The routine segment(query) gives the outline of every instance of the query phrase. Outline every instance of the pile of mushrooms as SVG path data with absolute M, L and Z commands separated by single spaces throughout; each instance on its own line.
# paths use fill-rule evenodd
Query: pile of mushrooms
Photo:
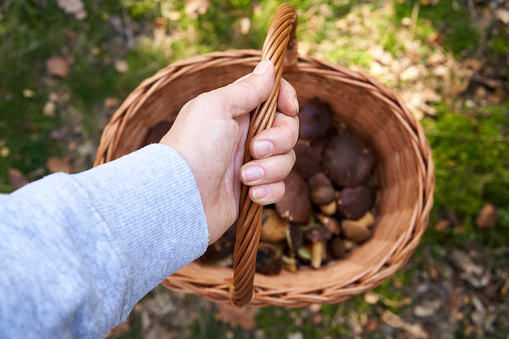
M 334 128 L 331 110 L 327 105 L 316 99 L 311 99 L 301 107 L 299 117 L 300 122 L 299 139 L 294 149 L 296 153 L 296 164 L 285 180 L 286 192 L 284 198 L 277 204 L 265 207 L 263 211 L 261 237 L 257 257 L 256 272 L 271 275 L 279 274 L 282 268 L 294 272 L 301 267 L 311 267 L 317 269 L 331 261 L 344 258 L 357 246 L 370 238 L 375 219 L 371 211 L 373 206 L 375 191 L 371 174 L 374 164 L 374 156 L 371 150 L 363 140 L 343 129 Z M 231 265 L 235 230 L 234 225 L 225 235 L 209 248 L 201 259 L 207 262 L 221 262 L 225 265 Z

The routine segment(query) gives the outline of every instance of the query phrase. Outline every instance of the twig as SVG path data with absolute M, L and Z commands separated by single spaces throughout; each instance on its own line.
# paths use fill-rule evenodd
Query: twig
M 501 80 L 500 80 L 489 78 L 474 74 L 470 79 L 472 81 L 480 83 L 485 85 L 490 88 L 503 88 L 505 83 Z
M 420 3 L 419 1 L 415 1 L 413 7 L 411 17 L 411 21 L 412 23 L 410 29 L 410 41 L 412 41 L 414 37 L 416 29 L 418 16 L 420 7 Z

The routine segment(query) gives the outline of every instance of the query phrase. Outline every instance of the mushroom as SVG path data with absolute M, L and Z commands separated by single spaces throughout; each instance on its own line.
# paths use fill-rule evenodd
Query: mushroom
M 372 193 L 367 186 L 362 185 L 352 188 L 345 188 L 340 192 L 339 197 L 337 201 L 338 210 L 341 215 L 348 219 L 359 219 L 368 212 L 371 207 L 373 202 Z
M 296 258 L 293 256 L 289 256 L 283 255 L 282 258 L 283 264 L 285 269 L 291 272 L 296 272 L 297 270 L 297 266 L 298 262 Z
M 308 247 L 306 246 L 302 246 L 300 247 L 299 247 L 297 252 L 297 256 L 302 263 L 307 264 L 311 261 L 311 252 L 310 252 Z
M 338 220 L 332 217 L 321 214 L 317 214 L 317 217 L 322 225 L 327 229 L 333 234 L 335 235 L 339 235 L 340 233 L 340 224 Z
M 235 222 L 217 241 L 209 246 L 206 251 L 201 258 L 205 261 L 216 261 L 222 259 L 226 257 L 233 252 L 235 243 L 237 223 Z
M 317 99 L 310 99 L 300 108 L 299 117 L 299 138 L 312 141 L 317 141 L 325 138 L 332 129 L 333 126 L 332 121 L 332 113 L 330 107 Z
M 287 224 L 286 233 L 286 237 L 288 245 L 290 249 L 293 253 L 297 253 L 297 252 L 303 241 L 303 234 L 301 226 L 299 224 L 291 223 L 291 222 Z
M 371 231 L 364 225 L 354 220 L 343 220 L 341 224 L 341 228 L 343 233 L 346 238 L 357 243 L 361 243 L 367 241 L 371 236 Z
M 344 134 L 333 137 L 324 150 L 322 161 L 322 166 L 325 172 L 336 185 L 344 187 L 354 187 L 360 184 L 372 169 L 374 162 L 374 157 L 372 152 L 362 140 L 350 134 Z
M 296 156 L 296 160 L 294 165 L 294 169 L 304 178 L 309 178 L 314 174 L 320 171 L 320 162 L 321 162 L 324 145 L 323 143 L 318 143 L 312 145 L 310 141 L 299 139 L 294 147 L 294 149 Z
M 326 186 L 333 186 L 332 182 L 324 172 L 318 172 L 311 176 L 308 181 L 310 188 L 323 185 Z
M 335 191 L 333 186 L 331 182 L 323 172 L 318 172 L 309 179 L 309 184 L 311 192 L 310 196 L 311 200 L 314 204 L 318 205 L 323 213 L 327 215 L 335 215 L 337 208 L 335 198 Z
M 326 205 L 324 205 L 320 206 L 320 211 L 326 215 L 331 216 L 335 214 L 337 210 L 337 206 L 336 201 L 333 200 L 332 202 Z
M 279 274 L 283 266 L 283 262 L 276 249 L 272 244 L 261 242 L 258 247 L 258 250 L 256 256 L 256 262 L 255 271 L 262 274 L 267 275 L 275 275 Z
M 155 143 L 159 143 L 160 141 L 166 134 L 169 131 L 173 124 L 173 122 L 166 121 L 162 121 L 157 124 L 151 128 L 149 130 L 147 133 L 144 141 L 144 145 L 147 145 Z
M 343 242 L 346 250 L 347 252 L 353 249 L 356 245 L 356 243 L 350 240 L 346 239 Z
M 345 246 L 344 240 L 340 237 L 338 236 L 334 236 L 328 243 L 328 248 L 333 258 L 338 259 L 344 258 L 346 254 L 347 250 Z
M 311 201 L 315 204 L 321 206 L 327 205 L 334 201 L 335 195 L 335 191 L 333 187 L 331 186 L 325 186 L 321 185 L 323 186 L 317 186 L 311 189 Z
M 356 221 L 359 223 L 360 223 L 369 228 L 373 226 L 375 223 L 375 219 L 373 215 L 368 211 L 366 214 Z
M 284 241 L 286 237 L 286 233 L 288 221 L 280 216 L 274 209 L 264 208 L 264 213 L 266 216 L 265 221 L 263 221 L 261 232 L 261 236 L 260 237 L 261 241 L 270 242 L 277 242 Z M 261 219 L 263 220 L 263 214 Z
M 311 266 L 316 269 L 320 268 L 322 260 L 326 255 L 325 246 L 326 241 L 332 237 L 332 233 L 327 229 L 323 227 L 319 226 L 313 226 L 306 230 L 305 234 L 305 238 L 311 241 Z
M 309 188 L 307 183 L 297 172 L 292 170 L 288 176 L 284 180 L 286 192 L 282 200 L 275 205 L 278 212 L 284 218 L 292 222 L 303 224 L 308 224 L 310 219 L 311 207 L 311 203 L 309 197 Z

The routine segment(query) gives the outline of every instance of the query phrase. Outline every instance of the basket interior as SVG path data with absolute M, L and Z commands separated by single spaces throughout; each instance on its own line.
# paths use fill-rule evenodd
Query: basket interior
M 345 124 L 349 130 L 363 138 L 372 148 L 376 156 L 375 181 L 378 188 L 375 205 L 376 223 L 373 237 L 357 249 L 346 259 L 337 261 L 311 273 L 305 269 L 292 273 L 284 271 L 278 276 L 265 276 L 257 274 L 255 278 L 255 288 L 258 294 L 269 293 L 273 295 L 280 293 L 285 295 L 311 293 L 328 288 L 327 292 L 333 299 L 335 291 L 342 289 L 341 296 L 345 296 L 345 289 L 351 288 L 351 295 L 359 294 L 355 286 L 364 279 L 373 279 L 374 272 L 383 271 L 397 251 L 402 251 L 413 235 L 415 220 L 421 212 L 423 189 L 421 168 L 422 162 L 412 138 L 416 137 L 391 109 L 391 103 L 361 84 L 345 79 L 332 78 L 306 72 L 295 72 L 283 76 L 296 88 L 300 102 L 316 97 L 330 105 L 334 113 L 334 125 Z M 162 121 L 171 121 L 186 102 L 202 93 L 228 84 L 251 71 L 252 67 L 240 64 L 221 67 L 205 68 L 195 73 L 177 77 L 148 98 L 135 114 L 143 114 L 143 119 L 132 119 L 126 123 L 124 132 L 116 151 L 115 159 L 141 147 L 148 129 Z M 232 269 L 210 265 L 203 265 L 195 262 L 180 270 L 179 274 L 204 277 L 201 286 L 218 287 L 227 284 L 233 275 Z M 388 268 L 386 273 L 386 277 L 395 272 Z

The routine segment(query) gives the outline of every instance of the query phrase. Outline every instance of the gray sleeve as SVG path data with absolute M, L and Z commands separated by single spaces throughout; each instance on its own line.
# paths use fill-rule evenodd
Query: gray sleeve
M 168 276 L 204 253 L 208 242 L 207 224 L 199 192 L 192 173 L 184 159 L 174 150 L 167 146 L 154 144 L 112 162 L 76 175 L 54 174 L 31 184 L 9 195 L 0 195 L 0 338 L 68 337 L 103 338 L 111 328 L 125 321 L 136 302 Z

